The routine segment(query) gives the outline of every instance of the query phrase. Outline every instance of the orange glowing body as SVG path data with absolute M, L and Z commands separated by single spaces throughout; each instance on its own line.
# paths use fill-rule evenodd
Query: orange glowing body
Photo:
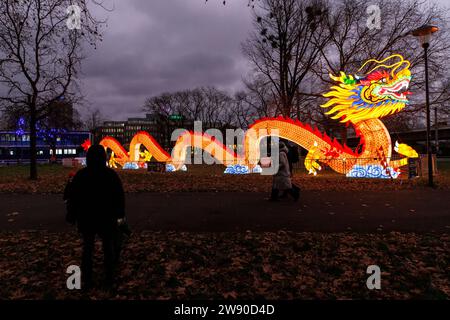
M 116 162 L 123 166 L 127 162 L 140 162 L 140 148 L 142 144 L 156 160 L 172 164 L 179 170 L 185 162 L 188 150 L 193 146 L 199 147 L 225 165 L 242 164 L 252 168 L 258 163 L 260 155 L 260 142 L 264 137 L 275 135 L 291 141 L 309 151 L 305 161 L 305 166 L 309 173 L 316 174 L 321 168 L 320 163 L 327 165 L 340 174 L 348 174 L 355 165 L 364 166 L 370 165 L 388 167 L 395 170 L 407 163 L 407 158 L 419 156 L 414 150 L 405 144 L 396 144 L 395 151 L 407 157 L 396 161 L 390 161 L 393 149 L 389 133 L 380 118 L 399 111 L 407 105 L 406 92 L 401 94 L 400 90 L 407 88 L 410 80 L 409 63 L 397 54 L 380 61 L 368 60 L 376 65 L 365 78 L 349 76 L 342 72 L 339 77 L 331 76 L 339 84 L 323 96 L 331 99 L 321 107 L 332 109 L 326 114 L 334 114 L 332 118 L 351 123 L 360 139 L 361 151 L 357 152 L 344 145 L 306 124 L 287 118 L 264 118 L 251 125 L 244 138 L 244 153 L 237 154 L 210 136 L 199 133 L 186 132 L 179 137 L 170 155 L 146 132 L 139 132 L 131 140 L 129 154 L 114 138 L 106 137 L 99 143 L 114 152 Z M 382 64 L 393 58 L 400 58 L 398 62 L 388 65 Z M 379 68 L 392 69 L 390 73 L 377 70 Z M 396 72 L 404 63 L 406 67 Z

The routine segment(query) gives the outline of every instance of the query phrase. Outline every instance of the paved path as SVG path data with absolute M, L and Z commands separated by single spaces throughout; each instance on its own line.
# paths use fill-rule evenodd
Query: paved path
M 285 201 L 273 203 L 264 200 L 268 195 L 260 193 L 153 193 L 128 194 L 126 198 L 128 219 L 135 230 L 170 230 L 204 232 L 213 231 L 270 231 L 281 230 L 335 232 L 351 230 L 356 232 L 377 231 L 385 231 L 450 232 L 450 192 L 446 190 L 435 190 L 421 189 L 381 192 L 304 192 L 300 202 Z M 52 231 L 60 231 L 71 230 L 64 222 L 64 206 L 60 195 L 36 195 L 0 194 L 0 230 L 45 229 Z

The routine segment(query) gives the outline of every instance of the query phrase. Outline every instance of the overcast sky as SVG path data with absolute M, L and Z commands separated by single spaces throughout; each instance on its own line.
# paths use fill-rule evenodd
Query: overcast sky
M 108 17 L 108 24 L 104 31 L 104 40 L 98 44 L 97 50 L 87 50 L 88 56 L 83 65 L 82 89 L 92 108 L 99 108 L 109 119 L 122 120 L 130 116 L 143 115 L 142 106 L 146 98 L 167 91 L 173 91 L 209 85 L 216 86 L 231 92 L 242 87 L 242 78 L 248 71 L 248 63 L 241 53 L 241 42 L 245 40 L 251 30 L 251 9 L 247 7 L 247 0 L 228 1 L 225 6 L 218 0 L 181 0 L 106 0 L 107 7 L 115 6 L 112 12 L 103 12 L 97 16 Z

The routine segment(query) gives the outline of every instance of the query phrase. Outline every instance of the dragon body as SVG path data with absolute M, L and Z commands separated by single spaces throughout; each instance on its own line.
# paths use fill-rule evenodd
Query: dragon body
M 225 165 L 245 165 L 253 168 L 258 163 L 260 155 L 260 141 L 265 137 L 275 135 L 293 142 L 309 151 L 304 162 L 308 172 L 315 175 L 324 163 L 337 172 L 348 175 L 356 168 L 375 166 L 390 174 L 398 172 L 400 167 L 406 164 L 409 157 L 418 157 L 417 153 L 409 146 L 396 143 L 393 149 L 390 135 L 380 118 L 400 111 L 407 105 L 409 92 L 404 92 L 409 86 L 411 75 L 408 62 L 399 55 L 393 55 L 381 61 L 368 60 L 359 71 L 369 64 L 374 67 L 363 76 L 346 75 L 343 71 L 339 76 L 329 75 L 337 83 L 323 96 L 330 99 L 322 107 L 328 109 L 327 114 L 343 123 L 352 124 L 360 140 L 361 150 L 355 151 L 322 133 L 318 129 L 289 118 L 280 117 L 260 119 L 250 126 L 245 135 L 243 152 L 239 155 L 209 135 L 185 131 L 178 138 L 170 156 L 147 132 L 138 132 L 132 140 L 128 152 L 113 138 L 107 136 L 99 143 L 114 152 L 116 162 L 123 166 L 128 162 L 142 162 L 151 156 L 159 161 L 171 164 L 177 169 L 181 168 L 186 161 L 187 151 L 192 146 L 199 147 Z M 405 156 L 401 160 L 391 161 L 393 151 Z M 149 151 L 142 158 L 141 145 Z

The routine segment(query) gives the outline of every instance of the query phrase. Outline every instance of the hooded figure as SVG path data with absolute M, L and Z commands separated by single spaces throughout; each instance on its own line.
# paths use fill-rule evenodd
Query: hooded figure
M 102 169 L 106 167 L 106 153 L 104 149 L 101 145 L 94 145 L 89 148 L 87 153 L 86 160 L 87 168 L 94 169 Z
M 291 189 L 292 185 L 291 186 L 290 169 L 288 158 L 288 154 L 289 150 L 284 142 L 281 141 L 279 144 L 279 167 L 278 172 L 274 175 L 273 182 L 273 188 L 282 191 L 286 190 Z
M 102 239 L 104 256 L 106 281 L 111 282 L 113 274 L 114 264 L 118 261 L 119 249 L 115 242 L 118 230 L 117 220 L 124 218 L 125 212 L 125 208 L 124 193 L 121 181 L 116 172 L 106 166 L 106 153 L 104 147 L 99 145 L 92 145 L 88 150 L 86 158 L 87 167 L 80 170 L 75 175 L 65 196 L 70 203 L 73 218 L 83 239 L 83 252 L 81 268 L 82 272 L 83 286 L 89 286 L 91 282 L 92 272 L 92 258 L 96 234 Z
M 277 173 L 273 177 L 272 191 L 270 200 L 277 201 L 278 199 L 279 192 L 282 191 L 286 192 L 292 196 L 297 201 L 299 197 L 298 187 L 293 188 L 291 180 L 291 176 L 290 167 L 288 159 L 288 149 L 286 145 L 283 141 L 280 141 L 279 146 L 279 167 Z

